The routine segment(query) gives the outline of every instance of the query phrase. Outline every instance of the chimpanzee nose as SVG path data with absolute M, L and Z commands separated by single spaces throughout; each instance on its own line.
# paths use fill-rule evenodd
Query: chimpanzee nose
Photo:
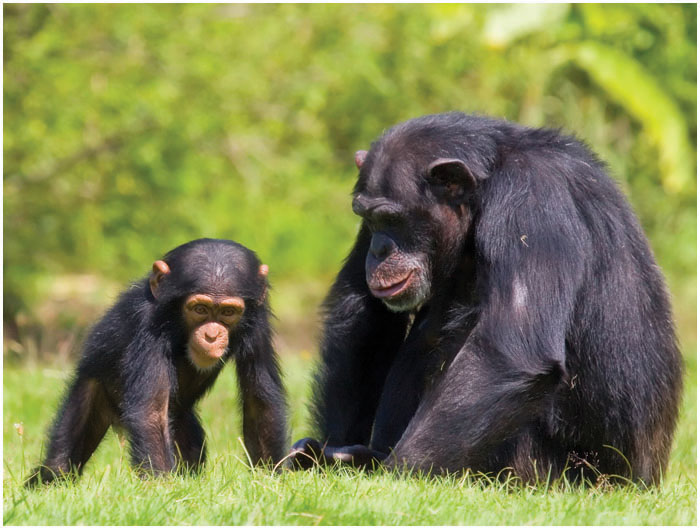
M 388 256 L 396 247 L 395 242 L 388 236 L 382 233 L 375 233 L 372 237 L 369 250 L 372 255 L 378 260 L 382 260 Z
M 211 331 L 207 330 L 206 332 L 205 330 L 205 338 L 207 342 L 211 343 L 215 342 L 219 335 L 219 331 Z

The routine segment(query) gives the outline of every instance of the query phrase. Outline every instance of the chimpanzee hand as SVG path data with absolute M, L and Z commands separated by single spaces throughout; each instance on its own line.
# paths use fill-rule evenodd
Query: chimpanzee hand
M 327 464 L 324 453 L 324 449 L 319 442 L 311 438 L 304 438 L 294 443 L 290 451 L 287 461 L 288 467 L 295 470 L 305 470 L 314 466 L 314 464 L 325 465 Z
M 379 464 L 387 455 L 362 445 L 357 445 L 337 447 L 322 446 L 317 440 L 310 438 L 303 438 L 293 445 L 288 459 L 290 467 L 295 470 L 311 468 L 315 464 L 326 466 L 338 463 L 358 468 L 370 468 Z
M 327 458 L 329 450 L 332 454 L 332 460 L 358 468 L 369 469 L 371 470 L 377 467 L 388 455 L 371 449 L 363 445 L 358 444 L 356 445 L 334 448 L 326 448 Z

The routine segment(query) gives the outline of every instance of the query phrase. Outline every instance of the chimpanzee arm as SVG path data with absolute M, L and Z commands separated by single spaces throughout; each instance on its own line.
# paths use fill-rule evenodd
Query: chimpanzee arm
M 415 413 L 423 396 L 427 381 L 427 366 L 431 360 L 430 347 L 425 338 L 429 334 L 426 330 L 426 314 L 419 314 L 414 322 L 411 331 L 387 375 L 377 410 L 370 446 L 377 453 L 388 454 L 398 441 Z
M 194 409 L 185 409 L 176 413 L 172 418 L 171 424 L 172 436 L 175 446 L 175 452 L 183 466 L 184 471 L 196 472 L 200 471 L 206 460 L 205 434 L 197 414 Z
M 408 314 L 391 313 L 378 299 L 371 296 L 365 280 L 365 260 L 371 236 L 366 228 L 362 226 L 356 242 L 336 280 L 324 304 L 325 315 L 324 332 L 321 343 L 321 363 L 315 382 L 313 411 L 321 442 L 333 446 L 339 446 L 369 443 L 377 405 L 388 370 L 405 336 L 408 323 Z
M 174 453 L 169 423 L 169 403 L 171 391 L 175 382 L 174 370 L 170 356 L 169 341 L 163 336 L 154 336 L 153 331 L 145 326 L 137 332 L 127 348 L 121 362 L 123 399 L 122 403 L 121 420 L 130 438 L 132 462 L 136 469 L 160 473 L 169 472 L 174 468 L 175 462 Z
M 270 328 L 267 317 L 258 317 L 244 336 L 240 353 L 236 356 L 236 365 L 243 409 L 243 429 L 245 446 L 249 456 L 254 464 L 271 462 L 275 464 L 282 460 L 288 447 L 288 435 L 286 417 L 286 400 L 276 353 L 273 348 Z M 257 309 L 262 313 L 268 308 L 264 305 Z
M 507 172 L 492 181 L 484 192 L 482 215 L 476 226 L 477 278 L 481 305 L 478 323 L 440 381 L 426 396 L 388 461 L 390 465 L 406 465 L 426 470 L 474 468 L 488 470 L 494 447 L 517 434 L 519 428 L 544 414 L 567 378 L 565 341 L 578 290 L 584 279 L 592 252 L 590 234 L 571 197 L 555 175 L 537 178 L 519 167 L 517 171 Z M 518 187 L 512 186 L 512 177 L 520 180 Z M 519 163 L 528 164 L 524 155 Z M 518 195 L 511 189 L 523 189 Z

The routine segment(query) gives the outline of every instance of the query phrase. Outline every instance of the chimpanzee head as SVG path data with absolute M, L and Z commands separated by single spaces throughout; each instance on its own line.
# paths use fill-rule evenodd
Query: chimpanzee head
M 182 323 L 187 336 L 187 349 L 188 357 L 195 367 L 201 370 L 207 370 L 217 365 L 227 352 L 231 337 L 247 313 L 264 303 L 267 286 L 267 266 L 260 263 L 254 253 L 243 246 L 228 240 L 200 239 L 185 244 L 171 251 L 161 260 L 155 260 L 149 282 L 151 291 L 157 304 L 178 312 L 170 315 L 171 319 Z
M 474 194 L 479 182 L 487 177 L 494 150 L 492 138 L 479 134 L 480 120 L 458 113 L 439 116 L 427 116 L 409 121 L 392 128 L 367 151 L 357 151 L 355 162 L 360 171 L 353 198 L 353 211 L 363 219 L 363 228 L 372 234 L 365 265 L 366 280 L 372 295 L 382 300 L 389 309 L 396 312 L 413 310 L 424 304 L 455 270 L 465 243 L 474 211 Z M 474 136 L 465 137 L 464 121 L 473 119 Z

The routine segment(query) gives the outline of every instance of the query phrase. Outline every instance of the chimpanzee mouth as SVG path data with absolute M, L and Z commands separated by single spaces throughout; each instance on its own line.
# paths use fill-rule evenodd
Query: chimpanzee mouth
M 224 348 L 216 348 L 211 350 L 197 350 L 198 356 L 204 358 L 213 360 L 217 360 L 224 356 L 226 349 Z
M 374 286 L 368 285 L 371 292 L 374 297 L 382 299 L 394 297 L 406 290 L 410 283 L 413 273 L 412 269 L 404 278 L 399 281 L 388 286 Z
M 217 365 L 218 363 L 222 362 L 227 348 L 216 348 L 212 350 L 205 349 L 196 345 L 194 346 L 190 346 L 188 351 L 190 360 L 197 369 L 201 371 L 206 371 Z

